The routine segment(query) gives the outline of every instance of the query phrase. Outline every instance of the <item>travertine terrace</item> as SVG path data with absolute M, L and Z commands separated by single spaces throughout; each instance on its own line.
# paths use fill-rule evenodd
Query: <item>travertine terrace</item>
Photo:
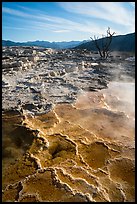
M 135 166 L 135 151 L 134 139 L 135 135 L 134 114 L 134 85 L 135 65 L 134 56 L 128 53 L 119 53 L 113 52 L 107 60 L 101 60 L 97 53 L 84 50 L 77 50 L 71 49 L 59 50 L 47 49 L 36 47 L 3 47 L 2 60 L 2 129 L 3 133 L 2 138 L 2 196 L 3 202 L 80 202 L 128 202 L 135 201 L 135 186 L 134 182 L 135 178 L 134 174 Z

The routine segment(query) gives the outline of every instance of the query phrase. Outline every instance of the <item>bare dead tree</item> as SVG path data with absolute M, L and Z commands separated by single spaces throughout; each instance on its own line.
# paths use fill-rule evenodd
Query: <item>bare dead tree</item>
M 107 59 L 108 56 L 110 52 L 109 48 L 110 50 L 111 41 L 112 43 L 112 38 L 115 33 L 114 31 L 111 35 L 110 29 L 108 26 L 107 35 L 107 36 L 102 35 L 101 43 L 99 45 L 98 36 L 97 38 L 94 34 L 94 39 L 91 37 L 90 37 L 93 41 L 95 44 L 96 48 L 97 48 L 102 59 Z

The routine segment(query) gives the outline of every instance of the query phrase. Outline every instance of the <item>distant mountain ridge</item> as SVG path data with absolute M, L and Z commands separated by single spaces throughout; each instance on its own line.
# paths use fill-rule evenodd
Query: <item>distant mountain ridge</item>
M 72 48 L 83 43 L 87 42 L 89 40 L 79 41 L 71 41 L 65 42 L 67 41 L 57 42 L 41 41 L 37 40 L 37 41 L 19 42 L 15 42 L 8 40 L 2 40 L 2 46 L 38 46 L 48 48 L 59 49 L 63 49 Z
M 93 41 L 92 40 L 74 41 L 68 41 L 56 42 L 42 41 L 36 40 L 38 41 L 19 42 L 15 42 L 8 40 L 2 40 L 2 46 L 37 46 L 46 48 L 61 49 L 67 49 L 71 48 L 76 49 L 85 49 L 90 50 L 97 51 L 97 49 Z M 131 34 L 113 36 L 111 45 L 110 46 L 110 50 L 113 51 L 121 51 L 134 52 L 135 50 L 135 33 L 129 33 Z M 99 45 L 101 46 L 102 40 L 101 38 L 97 40 Z
M 114 36 L 112 38 L 112 42 L 110 46 L 110 51 L 120 51 L 131 52 L 135 52 L 135 33 L 130 33 L 130 34 Z M 74 49 L 86 49 L 91 51 L 94 50 L 92 51 L 97 51 L 97 49 L 93 41 L 91 39 L 89 42 L 83 43 L 75 47 Z M 101 47 L 102 42 L 102 38 L 100 39 L 97 40 L 97 41 L 100 47 Z

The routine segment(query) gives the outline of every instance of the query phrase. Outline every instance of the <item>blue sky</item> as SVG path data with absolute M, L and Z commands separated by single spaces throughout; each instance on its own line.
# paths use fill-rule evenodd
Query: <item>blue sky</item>
M 19 41 L 21 42 L 25 41 L 44 40 L 52 42 L 55 41 L 87 40 L 88 40 L 95 35 L 99 37 L 106 33 L 107 28 L 110 27 L 112 32 L 116 31 L 116 35 L 125 34 L 135 32 L 135 2 L 2 2 L 2 39 L 5 40 Z

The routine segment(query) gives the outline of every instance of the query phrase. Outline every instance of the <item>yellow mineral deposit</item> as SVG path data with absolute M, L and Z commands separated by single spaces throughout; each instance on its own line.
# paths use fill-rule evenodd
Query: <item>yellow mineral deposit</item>
M 135 167 L 134 136 L 134 87 L 132 83 L 125 84 L 111 83 L 108 88 L 97 92 L 82 92 L 78 97 L 75 103 L 71 104 L 59 104 L 55 105 L 54 109 L 47 114 L 31 117 L 27 115 L 23 115 L 16 111 L 6 112 L 3 115 L 3 169 L 2 173 L 3 177 L 3 202 L 11 201 L 12 202 L 40 202 L 44 201 L 51 202 L 57 201 L 66 202 L 66 201 L 73 202 L 130 202 L 135 201 L 135 178 L 134 171 Z

